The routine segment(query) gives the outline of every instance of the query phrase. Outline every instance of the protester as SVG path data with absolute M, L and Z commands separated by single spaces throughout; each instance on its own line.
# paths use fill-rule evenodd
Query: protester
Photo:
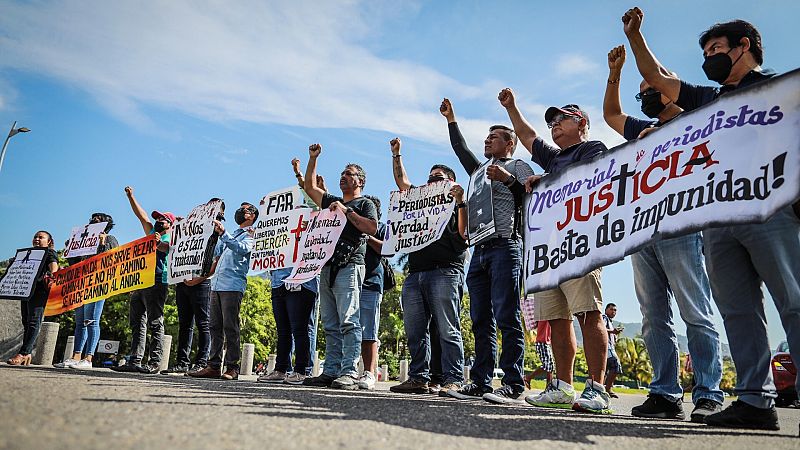
M 770 365 L 771 356 L 766 327 L 762 282 L 766 285 L 777 307 L 789 344 L 791 357 L 800 362 L 800 257 L 800 219 L 789 204 L 763 223 L 731 225 L 704 230 L 704 253 L 714 300 L 723 318 L 732 356 L 737 369 L 736 401 L 722 411 L 705 417 L 705 424 L 723 427 L 779 430 L 779 425 L 774 403 L 776 392 Z M 716 24 L 701 34 L 699 41 L 705 60 L 702 67 L 708 79 L 723 87 L 696 86 L 659 71 L 657 60 L 650 51 L 641 32 L 643 13 L 638 7 L 627 11 L 622 18 L 623 26 L 641 74 L 648 84 L 687 111 L 696 109 L 723 95 L 771 78 L 773 74 L 762 71 L 763 53 L 760 32 L 751 24 L 742 20 Z M 800 393 L 800 377 L 796 382 Z M 695 361 L 698 355 L 692 352 Z
M 541 394 L 527 397 L 526 401 L 535 406 L 557 408 L 572 408 L 579 411 L 598 413 L 610 413 L 609 396 L 603 385 L 608 337 L 603 325 L 601 315 L 602 300 L 601 283 L 601 269 L 598 268 L 581 277 L 563 282 L 556 288 L 536 293 L 536 321 L 546 320 L 550 322 L 557 377 Z M 504 89 L 499 95 L 500 102 L 506 109 L 523 146 L 531 153 L 533 161 L 550 177 L 574 163 L 592 158 L 606 150 L 606 146 L 600 141 L 588 141 L 589 115 L 577 105 L 571 104 L 560 107 L 549 107 L 545 113 L 545 119 L 556 147 L 545 143 L 517 108 L 512 89 Z M 577 346 L 572 323 L 572 316 L 577 317 L 582 331 L 589 376 L 583 394 L 576 400 L 572 384 L 574 360 Z M 525 181 L 529 189 L 540 177 L 534 176 Z
M 617 312 L 617 306 L 613 303 L 608 303 L 605 308 L 605 312 L 602 317 L 605 328 L 608 334 L 608 350 L 606 362 L 605 385 L 606 391 L 611 398 L 618 398 L 617 394 L 613 392 L 613 386 L 617 376 L 622 373 L 622 367 L 615 347 L 618 335 L 624 330 L 612 324 Z
M 698 372 L 698 383 L 692 391 L 692 399 L 696 406 L 690 417 L 693 422 L 702 423 L 705 416 L 721 411 L 723 394 L 719 387 L 722 375 L 722 365 L 719 336 L 714 326 L 709 281 L 705 271 L 702 252 L 703 241 L 700 231 L 683 236 L 661 240 L 631 255 L 635 288 L 642 315 L 642 333 L 653 367 L 654 374 L 647 401 L 631 410 L 634 416 L 673 419 L 684 419 L 682 401 L 683 392 L 678 375 L 679 350 L 673 323 L 670 297 L 674 295 L 681 317 L 686 324 L 690 352 L 697 355 L 701 368 Z M 676 117 L 684 110 L 643 80 L 636 98 L 642 103 L 641 111 L 652 120 L 644 120 L 625 114 L 621 107 L 619 87 L 621 71 L 625 61 L 625 46 L 618 46 L 608 53 L 609 74 L 604 102 L 604 117 L 608 125 L 628 140 L 640 138 Z M 610 387 L 616 374 L 609 358 L 606 386 L 613 398 Z M 664 68 L 659 66 L 662 73 L 669 74 Z
M 44 316 L 44 311 L 52 282 L 52 274 L 58 270 L 58 259 L 54 249 L 54 242 L 51 234 L 46 231 L 37 231 L 32 240 L 32 247 L 46 250 L 41 263 L 44 268 L 41 274 L 36 280 L 30 298 L 26 301 L 20 301 L 21 320 L 23 328 L 23 337 L 22 344 L 17 354 L 6 362 L 10 365 L 31 365 L 31 354 L 34 349 Z
M 470 236 L 470 244 L 474 249 L 466 281 L 470 295 L 470 314 L 475 342 L 476 361 L 471 370 L 472 383 L 447 392 L 450 396 L 460 399 L 482 398 L 498 404 L 517 400 L 524 390 L 523 371 L 524 337 L 520 316 L 520 295 L 522 260 L 522 246 L 519 229 L 521 221 L 520 216 L 524 193 L 523 181 L 534 174 L 528 164 L 512 157 L 517 141 L 515 132 L 504 125 L 493 125 L 484 143 L 484 156 L 487 160 L 486 176 L 491 182 L 491 196 L 470 195 L 467 213 L 472 214 L 480 210 L 492 211 L 496 231 L 482 241 L 475 242 L 475 236 Z M 484 167 L 469 149 L 459 129 L 451 102 L 444 98 L 439 111 L 447 119 L 451 145 L 465 170 L 471 175 Z M 504 373 L 502 387 L 495 390 L 491 388 L 497 345 L 496 326 L 502 334 L 502 347 L 499 364 Z M 491 204 L 480 203 L 491 199 Z
M 130 358 L 126 364 L 112 367 L 112 369 L 121 372 L 139 372 L 149 374 L 155 374 L 159 372 L 163 350 L 164 320 L 163 314 L 168 292 L 168 280 L 167 257 L 170 245 L 170 230 L 175 221 L 175 216 L 169 212 L 163 213 L 155 210 L 150 214 L 155 223 L 149 220 L 147 214 L 135 198 L 132 187 L 126 186 L 125 191 L 134 214 L 139 220 L 146 235 L 153 235 L 158 243 L 156 255 L 155 284 L 151 287 L 134 291 L 130 296 L 130 324 L 132 333 Z M 146 336 L 149 327 L 151 335 L 148 360 L 146 367 L 141 364 L 144 356 Z
M 326 356 L 323 373 L 316 377 L 305 379 L 303 385 L 351 390 L 359 389 L 357 363 L 361 351 L 360 296 L 365 273 L 366 237 L 377 233 L 377 215 L 374 204 L 361 195 L 366 179 L 366 172 L 358 164 L 348 164 L 342 172 L 339 185 L 343 195 L 339 197 L 330 194 L 319 187 L 316 182 L 316 165 L 323 146 L 313 143 L 309 148 L 309 159 L 305 176 L 305 191 L 319 207 L 344 212 L 347 222 L 336 245 L 333 255 L 323 268 L 320 277 L 320 311 L 326 337 Z
M 386 224 L 380 221 L 381 215 L 381 202 L 377 197 L 365 195 L 375 206 L 377 221 L 377 232 L 373 235 L 367 237 L 367 247 L 365 255 L 365 277 L 363 282 L 359 304 L 360 310 L 359 314 L 362 333 L 361 354 L 364 367 L 364 371 L 359 377 L 358 385 L 360 389 L 373 390 L 375 386 L 378 361 L 378 353 L 379 343 L 378 338 L 380 318 L 380 304 L 382 300 L 384 287 L 384 268 L 382 261 L 381 251 L 383 244 L 383 239 L 386 229 Z
M 448 391 L 458 391 L 463 383 L 463 343 L 460 324 L 461 301 L 463 296 L 464 266 L 467 245 L 466 241 L 467 213 L 463 199 L 464 191 L 460 185 L 454 184 L 450 190 L 456 207 L 440 238 L 429 245 L 408 255 L 408 274 L 403 284 L 401 296 L 404 326 L 411 356 L 408 380 L 390 388 L 391 392 L 429 394 L 432 385 L 442 383 L 437 394 L 446 398 Z M 394 180 L 401 191 L 413 187 L 408 179 L 402 160 L 400 138 L 395 138 L 390 143 L 392 154 Z M 427 182 L 432 183 L 448 180 L 455 183 L 457 174 L 450 168 L 441 164 L 436 164 L 430 169 Z M 434 380 L 435 366 L 440 366 L 442 380 Z M 434 351 L 438 340 L 440 351 Z
M 535 378 L 542 375 L 546 375 L 546 381 L 549 385 L 552 381 L 552 377 L 555 370 L 551 342 L 551 329 L 548 321 L 542 321 L 536 322 L 536 336 L 534 344 L 536 352 L 542 366 L 537 368 L 531 373 L 525 376 L 524 380 L 527 388 L 530 388 L 530 382 Z
M 92 367 L 92 361 L 100 336 L 100 320 L 106 299 L 101 299 L 94 302 L 82 305 L 75 309 L 74 347 L 72 356 L 54 366 L 58 368 L 88 368 Z M 100 254 L 118 246 L 118 241 L 114 236 L 108 234 L 114 225 L 113 219 L 110 215 L 103 213 L 93 213 L 88 224 L 102 223 L 106 222 L 107 224 L 103 232 L 98 235 L 99 243 L 96 254 Z M 71 265 L 92 257 L 90 256 L 67 258 L 67 263 Z
M 234 219 L 239 228 L 231 234 L 227 232 L 221 220 L 214 220 L 214 230 L 220 236 L 215 251 L 217 262 L 215 273 L 211 285 L 210 316 L 210 327 L 211 339 L 210 358 L 206 367 L 195 372 L 187 372 L 190 376 L 202 378 L 220 378 L 224 380 L 238 380 L 241 353 L 240 336 L 240 309 L 247 283 L 247 274 L 254 242 L 252 226 L 258 218 L 258 209 L 250 203 L 243 202 L 235 213 Z M 225 372 L 222 371 L 223 348 Z
M 271 298 L 273 306 L 273 314 L 276 324 L 277 340 L 276 363 L 273 371 L 258 377 L 257 382 L 274 383 L 282 383 L 294 385 L 302 384 L 306 377 L 310 375 L 313 367 L 313 357 L 310 350 L 311 344 L 311 336 L 309 332 L 309 323 L 314 320 L 314 312 L 320 280 L 316 277 L 300 285 L 285 283 L 283 282 L 292 272 L 292 267 L 281 268 L 270 272 L 271 286 Z M 299 160 L 295 159 L 292 162 L 298 180 L 303 180 L 298 171 Z M 294 369 L 290 374 L 292 351 L 293 347 L 295 355 Z M 261 205 L 265 204 L 265 199 L 261 199 Z
M 207 365 L 210 349 L 211 338 L 210 331 L 210 297 L 211 283 L 209 279 L 213 274 L 216 268 L 214 262 L 214 253 L 219 237 L 217 233 L 212 233 L 207 243 L 203 258 L 203 267 L 193 273 L 191 279 L 175 284 L 175 299 L 177 308 L 179 329 L 176 362 L 174 366 L 161 372 L 163 374 L 184 374 L 195 371 L 199 371 Z M 198 330 L 198 345 L 193 364 L 191 358 L 191 352 L 195 323 Z M 225 204 L 220 198 L 212 198 L 207 203 L 221 202 L 221 209 L 216 218 L 219 221 L 224 221 Z

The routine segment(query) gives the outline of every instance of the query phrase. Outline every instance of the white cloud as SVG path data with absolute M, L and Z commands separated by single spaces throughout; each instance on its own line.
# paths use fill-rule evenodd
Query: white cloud
M 375 14 L 375 6 L 356 1 L 338 2 L 297 1 L 290 4 L 278 1 L 200 2 L 173 0 L 133 2 L 21 3 L 5 8 L 0 20 L 0 46 L 5 50 L 0 66 L 41 74 L 86 91 L 114 116 L 138 128 L 153 131 L 156 127 L 144 111 L 144 106 L 172 110 L 214 122 L 237 121 L 286 124 L 317 128 L 360 128 L 387 131 L 431 142 L 443 143 L 447 140 L 430 99 L 440 99 L 445 93 L 462 98 L 473 98 L 478 91 L 428 67 L 413 62 L 380 58 L 364 47 L 379 25 L 380 14 Z M 396 14 L 397 5 L 388 8 Z
M 585 56 L 578 54 L 562 54 L 556 62 L 555 69 L 557 74 L 565 76 L 573 76 L 588 73 L 597 70 L 599 66 L 594 62 Z

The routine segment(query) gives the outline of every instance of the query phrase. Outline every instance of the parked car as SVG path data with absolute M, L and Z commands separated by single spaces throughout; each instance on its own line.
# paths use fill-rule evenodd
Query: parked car
M 777 347 L 771 361 L 771 369 L 778 396 L 776 400 L 776 406 L 781 407 L 785 407 L 790 406 L 796 403 L 798 398 L 795 383 L 797 376 L 797 369 L 789 353 L 789 349 L 788 342 L 784 341 Z

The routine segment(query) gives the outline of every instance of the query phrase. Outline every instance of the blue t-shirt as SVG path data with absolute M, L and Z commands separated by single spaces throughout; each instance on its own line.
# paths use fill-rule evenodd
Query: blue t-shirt
M 365 256 L 365 277 L 361 289 L 378 292 L 383 292 L 383 277 L 384 273 L 381 261 L 381 255 L 373 250 L 368 244 Z M 379 222 L 377 233 L 373 236 L 379 240 L 383 240 L 386 227 L 385 223 Z
M 532 160 L 542 168 L 546 173 L 553 174 L 562 170 L 568 166 L 577 162 L 589 159 L 607 150 L 607 147 L 601 141 L 588 141 L 579 143 L 562 150 L 545 142 L 541 137 L 537 137 L 534 141 L 532 147 Z
M 637 139 L 639 135 L 644 129 L 661 126 L 661 124 L 653 120 L 644 120 L 631 116 L 627 116 L 624 126 L 623 137 L 628 141 Z
M 168 284 L 168 279 L 167 260 L 168 252 L 162 252 L 157 249 L 156 255 L 155 282 L 161 284 Z M 170 242 L 170 235 L 167 233 L 161 235 L 161 242 L 166 242 L 168 245 Z M 155 229 L 151 229 L 150 235 L 155 234 Z

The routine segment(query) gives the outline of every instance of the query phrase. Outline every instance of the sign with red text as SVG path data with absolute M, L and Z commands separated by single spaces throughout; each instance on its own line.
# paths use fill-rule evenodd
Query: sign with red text
M 292 187 L 272 192 L 264 197 L 260 206 L 258 219 L 254 226 L 254 246 L 251 254 L 249 275 L 254 275 L 266 271 L 291 267 L 298 261 L 298 254 L 302 233 L 306 230 L 312 210 L 306 206 L 304 195 L 297 185 Z
M 318 275 L 327 261 L 332 257 L 338 241 L 347 222 L 346 214 L 339 210 L 324 209 L 319 211 L 312 212 L 308 227 L 304 232 L 299 247 L 299 258 L 291 273 L 284 281 L 286 283 L 301 284 L 312 279 Z
M 642 247 L 662 239 L 727 224 L 763 222 L 778 210 L 795 202 L 800 193 L 800 69 L 727 95 L 699 109 L 685 113 L 644 138 L 618 146 L 590 160 L 573 165 L 555 175 L 543 177 L 533 193 L 527 195 L 524 212 L 524 275 L 527 292 L 531 293 L 555 287 L 561 282 L 581 276 L 596 268 L 618 261 Z
M 72 228 L 71 236 L 64 251 L 64 258 L 70 258 L 95 255 L 100 244 L 100 234 L 104 232 L 108 222 L 100 222 Z
M 393 191 L 390 195 L 390 202 L 382 251 L 382 255 L 392 255 L 398 253 L 409 253 L 422 249 L 439 239 L 450 220 L 453 213 L 455 204 L 449 192 L 454 183 L 447 181 L 439 181 L 403 191 Z

